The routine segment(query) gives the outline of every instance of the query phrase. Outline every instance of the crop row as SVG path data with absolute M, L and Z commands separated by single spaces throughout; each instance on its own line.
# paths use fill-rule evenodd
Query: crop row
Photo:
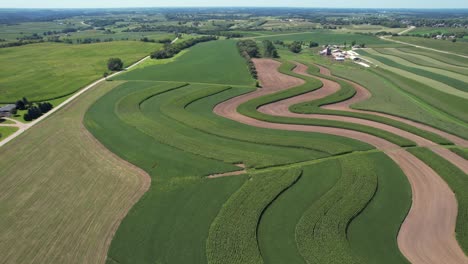
M 253 118 L 270 122 L 291 124 L 308 125 L 323 126 L 341 128 L 359 131 L 373 135 L 387 140 L 401 146 L 415 146 L 414 142 L 389 132 L 362 125 L 351 123 L 328 120 L 284 117 L 268 115 L 257 111 L 258 108 L 264 105 L 300 95 L 309 92 L 313 91 L 321 87 L 321 82 L 310 77 L 305 84 L 286 90 L 254 99 L 240 105 L 238 109 L 239 113 Z
M 326 97 L 310 102 L 306 102 L 291 106 L 290 109 L 294 112 L 308 114 L 322 114 L 346 116 L 364 119 L 386 124 L 409 132 L 420 136 L 430 140 L 439 144 L 451 144 L 451 142 L 438 135 L 392 119 L 371 114 L 360 113 L 344 111 L 331 110 L 320 108 L 322 106 L 347 100 L 355 95 L 355 89 L 348 82 L 329 76 L 323 75 L 319 73 L 315 73 L 312 70 L 311 74 L 336 82 L 340 85 L 341 89 L 335 93 Z M 284 73 L 295 77 L 302 78 L 307 81 L 314 78 L 312 78 L 295 73 L 290 70 L 286 71 L 287 67 L 279 69 Z M 292 65 L 288 68 L 291 69 Z

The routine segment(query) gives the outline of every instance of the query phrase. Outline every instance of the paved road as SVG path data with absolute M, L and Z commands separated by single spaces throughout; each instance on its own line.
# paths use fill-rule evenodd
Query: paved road
M 85 87 L 76 93 L 59 105 L 55 107 L 50 111 L 39 118 L 29 123 L 25 123 L 21 125 L 16 125 L 19 129 L 14 133 L 0 142 L 0 148 L 6 144 L 20 135 L 35 125 L 54 113 L 59 110 L 72 101 L 87 91 L 93 88 L 100 83 L 106 80 L 106 78 L 102 78 Z M 126 68 L 127 71 L 132 68 L 141 63 L 149 58 L 149 55 Z M 117 72 L 107 77 L 107 78 L 111 78 L 126 71 L 120 71 L 122 72 Z

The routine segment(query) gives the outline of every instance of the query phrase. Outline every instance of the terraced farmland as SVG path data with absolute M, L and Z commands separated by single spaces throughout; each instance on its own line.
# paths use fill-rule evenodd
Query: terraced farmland
M 446 94 L 460 101 L 459 105 L 444 106 L 451 111 L 443 111 L 423 98 L 418 98 L 418 116 L 410 110 L 393 111 L 393 101 L 416 100 L 407 87 L 387 78 L 388 71 L 372 68 L 357 76 L 371 80 L 360 84 L 331 76 L 326 67 L 314 68 L 314 61 L 304 56 L 298 56 L 298 60 L 308 65 L 290 61 L 255 60 L 262 88 L 256 90 L 247 86 L 251 82 L 241 59 L 234 63 L 213 59 L 219 52 L 234 55 L 234 46 L 231 41 L 218 41 L 199 45 L 170 63 L 140 68 L 117 77 L 125 82 L 92 105 L 85 118 L 85 125 L 101 142 L 116 154 L 147 171 L 152 177 L 152 187 L 126 217 L 117 231 L 108 254 L 108 263 L 168 263 L 408 263 L 422 263 L 426 255 L 437 264 L 444 257 L 460 263 L 466 260 L 464 224 L 456 225 L 458 237 L 454 237 L 455 221 L 462 224 L 465 209 L 456 202 L 442 172 L 427 165 L 404 149 L 413 146 L 429 147 L 433 154 L 464 173 L 468 171 L 464 158 L 442 145 L 453 145 L 466 148 L 466 123 L 453 113 L 464 112 L 466 99 L 455 94 Z M 202 76 L 210 64 L 218 69 L 233 68 L 233 74 Z M 197 67 L 189 73 L 176 70 L 187 67 L 207 49 L 212 50 L 208 58 L 196 61 Z M 366 85 L 382 83 L 393 90 L 367 89 Z M 340 66 L 330 65 L 332 72 L 348 78 Z M 419 242 L 417 248 L 408 243 L 410 238 Z M 428 183 L 426 187 L 419 186 L 422 179 Z M 346 65 L 352 69 L 357 72 L 356 66 Z M 453 252 L 444 256 L 441 251 Z
M 21 136 L 35 143 L 26 146 L 15 140 L 0 151 L 6 159 L 0 161 L 0 174 L 4 184 L 0 201 L 6 216 L 0 220 L 0 252 L 11 262 L 132 264 L 137 263 L 208 263 L 212 264 L 309 263 L 467 263 L 468 239 L 466 188 L 468 136 L 467 60 L 449 57 L 442 59 L 413 48 L 384 48 L 387 42 L 377 37 L 332 33 L 321 36 L 323 41 L 335 41 L 355 37 L 381 48 L 359 50 L 360 55 L 376 63 L 367 70 L 349 62 L 338 64 L 326 58 L 317 56 L 315 49 L 306 49 L 297 55 L 281 48 L 279 59 L 253 58 L 261 87 L 257 88 L 244 59 L 237 50 L 235 40 L 217 40 L 199 44 L 168 60 L 146 62 L 101 84 Z M 290 41 L 310 37 L 308 33 L 285 36 L 260 36 L 257 41 L 265 38 Z M 44 225 L 43 218 L 54 224 L 37 233 L 27 226 Z M 10 192 L 11 186 L 31 184 L 21 193 Z M 41 153 L 47 144 L 58 144 L 55 152 Z M 55 185 L 72 194 L 63 201 Z M 29 165 L 19 168 L 8 166 L 12 160 Z M 21 207 L 29 212 L 18 221 L 11 220 L 21 213 Z M 47 237 L 46 243 L 38 243 L 40 237 Z M 54 214 L 46 214 L 52 208 L 58 208 Z M 21 233 L 22 240 L 12 238 Z M 51 165 L 45 168 L 44 158 Z M 94 210 L 85 210 L 90 203 Z

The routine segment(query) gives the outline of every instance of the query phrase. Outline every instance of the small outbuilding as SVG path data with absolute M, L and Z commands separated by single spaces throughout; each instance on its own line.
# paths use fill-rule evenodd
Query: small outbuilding
M 14 104 L 9 104 L 2 107 L 0 107 L 0 117 L 9 117 L 16 113 L 16 105 Z

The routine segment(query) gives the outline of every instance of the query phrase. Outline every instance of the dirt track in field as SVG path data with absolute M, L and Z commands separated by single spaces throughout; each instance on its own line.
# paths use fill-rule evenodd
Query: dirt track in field
M 254 61 L 259 73 L 259 78 L 263 87 L 251 93 L 239 96 L 226 101 L 216 106 L 214 112 L 219 115 L 242 123 L 263 128 L 323 133 L 347 137 L 368 143 L 383 151 L 399 165 L 408 178 L 411 185 L 413 196 L 412 206 L 400 230 L 398 237 L 398 244 L 403 254 L 413 263 L 468 263 L 468 259 L 459 246 L 455 238 L 455 227 L 457 215 L 457 202 L 454 194 L 446 183 L 441 179 L 439 175 L 423 162 L 405 150 L 396 145 L 381 138 L 360 132 L 336 128 L 313 126 L 270 123 L 241 115 L 236 110 L 239 105 L 254 98 L 273 93 L 279 90 L 287 89 L 302 83 L 296 78 L 278 72 L 279 62 L 272 60 L 260 59 Z M 310 93 L 289 99 L 278 102 L 282 110 L 270 109 L 272 114 L 289 115 L 287 103 L 308 101 L 322 97 L 337 89 L 336 84 L 331 83 L 329 85 Z M 366 96 L 359 95 L 358 99 L 362 100 Z M 440 147 L 432 147 L 436 150 L 440 150 Z M 285 83 L 279 83 L 286 79 Z M 346 106 L 342 102 L 341 107 Z M 454 163 L 458 161 L 450 160 Z

